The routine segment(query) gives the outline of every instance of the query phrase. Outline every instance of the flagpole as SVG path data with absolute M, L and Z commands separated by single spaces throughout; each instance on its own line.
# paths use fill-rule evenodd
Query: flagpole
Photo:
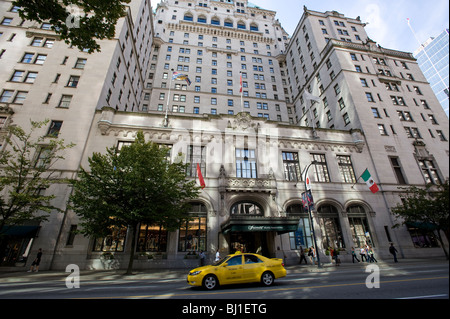
M 310 224 L 313 237 L 314 244 L 316 255 L 317 256 L 318 268 L 321 268 L 320 258 L 318 248 L 315 232 L 311 209 L 311 205 L 309 203 L 308 206 L 308 216 Z M 309 168 L 313 165 L 317 163 L 314 159 L 307 167 L 304 172 L 304 176 L 305 176 L 304 180 L 305 192 L 305 196 L 307 200 L 308 185 L 307 187 L 307 179 L 306 177 L 308 173 Z M 312 192 L 310 188 L 309 191 L 311 194 L 311 198 L 312 196 Z
M 355 185 L 354 183 L 351 187 L 353 190 L 354 187 L 358 182 L 362 176 L 362 173 L 357 179 L 355 183 Z M 367 168 L 366 168 L 363 173 L 367 170 L 369 169 Z
M 171 69 L 172 73 L 171 78 L 170 76 L 169 90 L 167 100 L 166 107 L 166 111 L 163 125 L 165 126 L 163 127 L 168 127 L 169 122 L 168 119 L 168 115 L 169 105 L 171 90 L 171 86 L 173 78 L 173 75 L 174 69 Z

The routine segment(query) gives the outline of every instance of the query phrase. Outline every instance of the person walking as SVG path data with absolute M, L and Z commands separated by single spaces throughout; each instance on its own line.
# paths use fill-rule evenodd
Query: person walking
M 397 258 L 397 254 L 398 252 L 396 248 L 394 247 L 394 243 L 391 243 L 389 248 L 389 252 L 393 255 L 394 259 L 395 264 L 396 263 L 398 262 Z
M 308 255 L 312 264 L 315 265 L 315 258 L 316 256 L 314 248 L 312 246 L 309 248 Z
M 200 265 L 203 266 L 205 265 L 206 256 L 204 252 L 202 251 L 204 250 L 201 250 L 200 255 Z
M 307 262 L 305 254 L 303 249 L 301 245 L 300 247 L 300 259 L 299 264 L 301 264 L 304 259 L 305 263 L 306 265 L 307 263 Z
M 215 257 L 215 262 L 219 261 L 220 259 L 220 254 L 219 249 L 217 249 Z
M 366 261 L 365 248 L 363 247 L 361 247 L 360 252 L 361 262 L 362 262 Z
M 42 256 L 42 250 L 43 249 L 39 248 L 37 255 L 35 259 L 32 263 L 29 271 L 27 272 L 38 272 L 40 263 Z
M 377 261 L 374 256 L 374 252 L 372 247 L 370 245 L 369 247 L 369 254 L 370 262 L 376 262 L 377 264 Z
M 360 262 L 358 258 L 357 257 L 355 250 L 354 246 L 353 248 L 352 246 L 352 262 L 355 263 L 355 258 L 359 264 L 359 262 Z

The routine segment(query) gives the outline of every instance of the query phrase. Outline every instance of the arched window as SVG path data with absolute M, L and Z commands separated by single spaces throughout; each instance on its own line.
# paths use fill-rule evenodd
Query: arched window
M 199 23 L 207 23 L 207 19 L 206 16 L 202 15 L 200 15 L 197 20 Z
M 214 25 L 220 25 L 220 19 L 217 17 L 213 17 L 211 20 L 211 24 Z
M 226 21 L 225 19 L 224 26 L 227 27 L 232 27 L 230 28 L 234 27 L 234 24 L 232 20 L 228 19 Z
M 263 210 L 258 204 L 251 202 L 240 202 L 232 206 L 231 211 L 231 215 L 264 215 L 264 211 Z
M 323 236 L 322 240 L 323 244 L 323 249 L 328 249 L 329 247 L 336 248 L 345 248 L 345 244 L 342 236 L 342 232 L 339 220 L 339 216 L 337 208 L 334 206 L 329 204 L 325 204 L 320 206 L 317 211 L 319 218 L 319 222 Z
M 294 216 L 299 217 L 299 222 L 297 231 L 289 233 L 290 244 L 290 248 L 293 250 L 300 249 L 300 245 L 305 249 L 310 247 L 314 245 L 313 240 L 308 213 L 305 211 L 302 204 L 294 204 L 287 207 L 286 211 L 289 216 Z
M 239 21 L 237 25 L 237 28 L 240 29 L 246 29 L 246 26 L 244 22 L 243 21 Z
M 358 247 L 360 248 L 366 246 L 364 245 L 374 246 L 368 222 L 364 208 L 360 205 L 352 205 L 347 208 L 348 218 L 352 234 L 353 241 L 354 247 Z
M 259 31 L 259 28 L 257 24 L 256 23 L 252 23 L 250 26 L 250 30 L 253 31 Z
M 184 21 L 193 21 L 193 15 L 189 13 L 186 13 L 184 16 Z
M 198 252 L 201 250 L 205 251 L 207 242 L 207 210 L 206 206 L 202 203 L 197 202 L 193 202 L 189 213 L 191 217 L 189 221 L 182 225 L 179 230 L 179 234 L 178 251 L 183 252 L 189 252 L 194 251 Z

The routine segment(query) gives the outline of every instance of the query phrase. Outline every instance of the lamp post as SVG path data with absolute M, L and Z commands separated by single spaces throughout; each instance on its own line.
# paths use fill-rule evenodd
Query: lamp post
M 317 241 L 316 239 L 314 226 L 311 209 L 311 208 L 308 202 L 308 216 L 311 227 L 312 235 L 313 235 L 314 247 L 316 253 L 318 265 L 318 268 L 321 268 L 320 258 L 318 250 Z M 307 187 L 307 176 L 309 168 L 313 165 L 317 163 L 318 162 L 314 160 L 308 165 L 304 171 L 304 174 L 301 175 L 304 176 L 305 194 L 306 197 L 307 195 L 308 190 Z M 312 192 L 311 194 L 311 199 L 312 197 Z

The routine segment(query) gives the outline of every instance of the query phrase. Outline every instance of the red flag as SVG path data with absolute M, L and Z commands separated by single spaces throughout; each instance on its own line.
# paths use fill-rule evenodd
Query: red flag
M 240 93 L 244 92 L 243 91 L 243 83 L 242 72 L 240 75 Z
M 201 171 L 200 165 L 201 164 L 197 163 L 197 173 L 201 187 L 203 190 L 206 186 L 206 185 L 203 177 Z

